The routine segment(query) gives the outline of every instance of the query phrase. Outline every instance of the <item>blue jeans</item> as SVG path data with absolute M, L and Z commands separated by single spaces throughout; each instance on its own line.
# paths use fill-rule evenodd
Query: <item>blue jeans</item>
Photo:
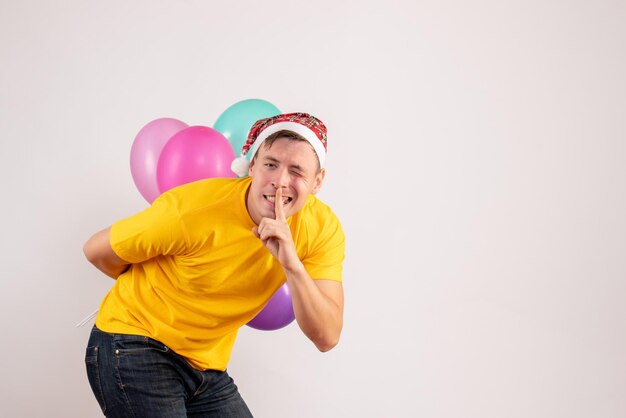
M 105 416 L 111 418 L 131 418 L 234 417 L 252 417 L 251 413 L 241 397 L 233 380 L 226 372 L 212 370 L 200 371 L 193 368 L 179 355 L 160 342 L 150 338 L 136 335 L 112 334 L 104 332 L 93 326 L 85 356 L 88 379 L 95 396 Z

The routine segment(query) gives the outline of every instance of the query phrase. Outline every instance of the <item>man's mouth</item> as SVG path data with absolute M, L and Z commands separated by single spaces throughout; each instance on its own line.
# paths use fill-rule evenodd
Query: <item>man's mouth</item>
M 265 199 L 272 203 L 275 203 L 275 195 L 263 195 Z M 286 205 L 292 201 L 294 199 L 291 197 L 283 197 L 283 205 Z

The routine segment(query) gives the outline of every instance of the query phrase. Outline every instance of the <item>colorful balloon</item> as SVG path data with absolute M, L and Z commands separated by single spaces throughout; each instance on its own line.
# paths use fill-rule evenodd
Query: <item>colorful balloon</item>
M 246 324 L 254 329 L 263 330 L 276 330 L 284 327 L 291 323 L 295 318 L 290 291 L 286 282 L 272 297 L 268 303 L 260 313 Z
M 161 193 L 180 185 L 202 179 L 221 177 L 233 178 L 237 176 L 230 169 L 231 162 L 236 157 L 232 147 L 226 138 L 219 132 L 212 128 L 203 126 L 193 126 L 184 129 L 174 135 L 167 143 L 161 152 L 157 166 L 157 183 Z
M 136 136 L 131 148 L 130 157 L 130 165 L 132 177 L 135 184 L 141 195 L 150 203 L 160 195 L 160 191 L 157 182 L 157 165 L 161 151 L 169 139 L 175 134 L 188 126 L 187 124 L 179 120 L 171 118 L 160 118 L 150 122 L 143 127 Z
M 230 142 L 236 154 L 239 155 L 246 140 L 251 127 L 257 120 L 280 114 L 280 110 L 270 102 L 260 99 L 248 99 L 236 103 L 227 108 L 218 118 L 213 126 L 217 130 L 223 134 Z

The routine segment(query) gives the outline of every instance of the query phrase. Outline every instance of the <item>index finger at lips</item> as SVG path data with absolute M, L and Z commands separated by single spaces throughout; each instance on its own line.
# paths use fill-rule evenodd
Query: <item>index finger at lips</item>
M 275 210 L 276 220 L 285 221 L 286 219 L 285 217 L 283 203 L 282 190 L 283 189 L 279 188 L 276 190 L 275 199 Z

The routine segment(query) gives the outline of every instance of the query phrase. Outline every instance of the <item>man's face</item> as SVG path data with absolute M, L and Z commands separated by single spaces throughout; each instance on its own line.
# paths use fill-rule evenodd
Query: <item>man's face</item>
M 318 192 L 322 184 L 325 173 L 323 168 L 318 174 L 318 161 L 315 152 L 309 143 L 302 141 L 296 141 L 283 138 L 277 138 L 269 149 L 263 144 L 259 149 L 249 168 L 249 174 L 252 179 L 246 202 L 248 211 L 253 221 L 257 224 L 265 217 L 275 219 L 274 199 L 277 188 L 282 188 L 283 204 L 286 218 L 298 212 L 303 206 L 309 194 L 314 194 Z

